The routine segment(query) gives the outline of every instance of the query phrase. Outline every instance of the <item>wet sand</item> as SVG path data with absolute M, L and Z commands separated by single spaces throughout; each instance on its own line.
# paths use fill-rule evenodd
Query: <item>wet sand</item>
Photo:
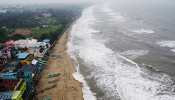
M 67 45 L 68 37 L 69 33 L 67 32 L 66 31 L 56 43 L 55 47 L 53 48 L 51 53 L 49 57 L 48 64 L 41 74 L 41 78 L 37 86 L 37 90 L 38 94 L 37 96 L 38 100 L 42 100 L 45 98 L 51 98 L 51 100 L 83 100 L 82 86 L 80 82 L 74 79 L 75 78 L 71 75 L 75 72 L 75 68 L 72 60 L 68 54 L 67 53 Z M 48 74 L 50 74 L 51 73 L 58 73 L 61 75 L 54 77 L 48 78 Z

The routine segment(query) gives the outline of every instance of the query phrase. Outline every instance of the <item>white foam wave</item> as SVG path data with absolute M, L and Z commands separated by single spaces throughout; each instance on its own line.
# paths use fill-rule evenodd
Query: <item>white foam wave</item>
M 105 6 L 104 6 L 102 10 L 110 16 L 112 18 L 109 20 L 113 21 L 124 22 L 126 21 L 125 17 L 120 14 L 121 13 L 116 13 L 111 9 L 109 8 L 111 7 Z
M 78 72 L 73 73 L 74 78 L 80 82 L 81 82 L 83 86 L 82 91 L 83 89 L 83 96 L 84 100 L 96 100 L 96 97 L 93 95 L 96 95 L 92 93 L 89 87 L 84 78 L 80 73 L 78 70 L 79 70 L 79 66 L 78 64 L 77 71 Z
M 83 96 L 84 100 L 96 100 L 95 94 L 92 92 L 85 80 L 81 73 L 79 71 L 79 67 L 78 63 L 76 69 L 77 67 L 77 69 L 75 73 L 73 73 L 74 78 L 82 83 L 83 87 L 82 89 L 83 93 Z M 75 60 L 76 61 L 77 61 L 75 55 L 74 56 L 74 51 L 78 51 L 74 48 L 74 44 L 73 46 L 72 42 L 73 41 L 72 38 L 71 38 L 70 39 L 67 45 L 68 45 L 68 53 L 70 54 L 71 58 Z M 70 36 L 71 37 L 72 37 L 73 34 L 72 33 L 79 31 L 80 28 L 76 28 L 78 27 L 76 26 L 79 22 L 81 20 L 78 20 L 72 27 L 72 29 L 70 33 L 71 33 Z M 94 33 L 99 32 L 94 30 L 89 30 L 86 32 Z M 86 21 L 91 22 L 89 21 L 95 21 L 89 16 Z M 83 24 L 81 27 L 83 30 L 83 27 L 85 27 Z M 87 15 L 87 13 L 82 13 L 85 15 Z M 78 39 L 82 39 L 81 38 L 77 38 L 77 40 L 78 42 Z M 88 23 L 90 24 L 92 23 Z M 85 29 L 84 31 L 86 31 Z
M 149 53 L 149 51 L 147 50 L 129 50 L 119 53 L 124 56 L 130 58 L 128 59 L 132 59 L 132 60 L 137 58 L 141 56 L 143 56 Z
M 162 41 L 157 43 L 159 44 L 159 45 L 163 47 L 175 48 L 175 41 Z
M 93 8 L 87 8 L 89 9 L 85 10 L 82 16 L 72 28 L 71 34 L 72 34 L 70 43 L 71 43 L 72 54 L 73 54 L 81 58 L 88 65 L 88 69 L 91 70 L 91 75 L 88 77 L 93 79 L 96 81 L 97 85 L 101 90 L 105 91 L 105 96 L 110 97 L 117 100 L 119 97 L 119 95 L 122 100 L 175 100 L 174 90 L 171 79 L 167 74 L 165 79 L 163 78 L 166 74 L 160 74 L 156 73 L 152 75 L 147 74 L 141 70 L 137 64 L 131 60 L 124 57 L 118 54 L 105 46 L 103 42 L 98 41 L 98 36 L 95 35 L 94 30 L 91 26 L 94 23 L 93 20 L 96 20 L 93 15 Z
M 156 43 L 162 47 L 166 47 L 170 48 L 172 52 L 175 52 L 175 41 L 169 41 L 171 40 L 167 41 L 163 41 L 159 42 Z
M 155 33 L 155 31 L 148 29 L 140 29 L 138 30 L 133 30 L 132 32 L 136 33 L 137 34 L 151 34 Z

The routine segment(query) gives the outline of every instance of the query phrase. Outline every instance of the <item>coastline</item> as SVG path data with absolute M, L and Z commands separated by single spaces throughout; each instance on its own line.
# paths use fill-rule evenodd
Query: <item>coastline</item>
M 38 92 L 37 98 L 38 100 L 42 100 L 45 98 L 51 98 L 51 100 L 84 100 L 83 98 L 82 85 L 79 81 L 75 79 L 73 75 L 76 71 L 73 61 L 70 56 L 67 52 L 67 44 L 69 36 L 69 29 L 63 33 L 61 37 L 57 40 L 55 45 L 52 49 L 48 60 L 48 65 L 47 63 L 46 67 L 41 74 L 41 78 L 38 83 L 37 88 L 37 94 Z M 57 77 L 48 78 L 48 74 L 49 74 L 57 73 L 61 74 Z

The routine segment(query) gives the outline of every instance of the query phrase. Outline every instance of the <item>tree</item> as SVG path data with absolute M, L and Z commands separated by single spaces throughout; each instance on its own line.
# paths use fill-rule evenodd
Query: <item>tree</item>
M 0 40 L 1 42 L 7 40 L 8 38 L 8 34 L 6 28 L 0 28 Z

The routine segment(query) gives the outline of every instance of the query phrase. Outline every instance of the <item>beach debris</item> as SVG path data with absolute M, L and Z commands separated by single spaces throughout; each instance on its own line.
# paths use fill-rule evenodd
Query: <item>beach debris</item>
M 49 73 L 48 76 L 48 78 L 58 77 L 60 74 L 61 73 Z
M 38 60 L 38 63 L 41 64 L 46 65 L 47 63 L 47 61 L 43 60 Z
M 51 96 L 46 96 L 42 99 L 45 100 L 52 100 Z
M 38 60 L 34 59 L 32 61 L 33 66 L 34 64 L 35 66 L 38 62 Z
M 40 58 L 38 61 L 43 63 L 47 63 L 48 62 L 44 60 L 40 60 Z
M 62 58 L 62 55 L 57 54 L 54 54 L 50 55 L 50 57 L 55 59 L 58 58 Z
M 80 86 L 83 87 L 83 83 L 81 82 L 80 81 Z
M 45 88 L 44 90 L 48 90 L 56 87 L 57 85 L 58 84 L 55 84 L 51 85 Z
M 51 85 L 50 85 L 46 87 L 45 88 L 40 90 L 40 91 L 37 92 L 39 93 L 43 93 L 43 92 L 54 88 L 58 85 L 57 84 L 53 84 Z
M 58 82 L 59 80 L 60 79 L 55 79 L 53 80 L 49 80 L 48 82 L 49 84 Z

